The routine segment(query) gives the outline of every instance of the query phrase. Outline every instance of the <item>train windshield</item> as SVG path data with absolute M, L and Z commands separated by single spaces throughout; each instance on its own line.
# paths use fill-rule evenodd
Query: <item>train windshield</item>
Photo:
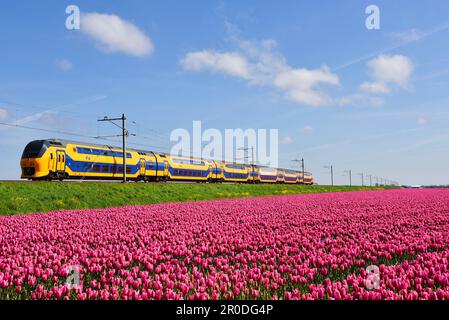
M 47 147 L 44 143 L 44 140 L 38 140 L 28 143 L 24 150 L 22 157 L 23 158 L 34 158 L 41 157 Z

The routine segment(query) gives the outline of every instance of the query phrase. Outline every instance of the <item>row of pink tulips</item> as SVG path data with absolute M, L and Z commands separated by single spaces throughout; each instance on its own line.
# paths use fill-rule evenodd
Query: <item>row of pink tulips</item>
M 57 212 L 0 218 L 0 298 L 67 299 L 449 299 L 448 243 L 449 239 L 449 190 L 397 190 L 288 196 L 125 207 L 106 209 Z

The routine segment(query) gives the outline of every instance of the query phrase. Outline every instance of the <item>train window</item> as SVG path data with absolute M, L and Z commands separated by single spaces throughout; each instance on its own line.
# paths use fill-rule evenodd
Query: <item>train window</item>
M 131 173 L 131 167 L 127 166 L 126 168 L 126 172 L 129 173 Z
M 104 173 L 108 173 L 109 171 L 109 166 L 105 165 L 106 166 L 102 166 L 102 172 Z
M 96 172 L 100 172 L 100 165 L 94 165 L 92 171 Z
M 50 157 L 50 159 L 53 159 L 53 154 L 51 152 Z
M 31 142 L 27 144 L 22 155 L 22 158 L 36 158 L 41 157 L 47 148 L 47 146 L 44 142 L 44 140 L 37 140 Z

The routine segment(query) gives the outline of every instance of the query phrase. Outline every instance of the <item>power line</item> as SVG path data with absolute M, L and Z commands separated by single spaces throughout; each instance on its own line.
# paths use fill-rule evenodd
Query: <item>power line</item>
M 126 117 L 124 112 L 120 118 L 109 118 L 105 115 L 103 119 L 99 119 L 96 121 L 101 122 L 108 122 L 118 127 L 122 130 L 122 144 L 123 166 L 123 183 L 127 183 L 126 173 L 127 175 L 127 167 L 126 160 L 127 156 L 126 147 L 126 139 L 129 134 L 130 134 L 128 130 L 126 128 Z M 121 120 L 121 125 L 116 124 L 114 121 L 119 121 L 117 120 Z
M 2 126 L 13 127 L 17 128 L 33 130 L 45 132 L 61 134 L 69 136 L 85 138 L 91 139 L 102 140 L 111 142 L 120 143 L 120 141 L 111 139 L 108 138 L 113 136 L 95 136 L 80 134 L 72 132 L 65 131 L 40 128 L 22 125 L 8 123 L 0 122 L 1 127 Z M 158 149 L 163 152 L 167 152 L 169 150 L 163 148 L 159 146 L 153 146 L 151 145 L 131 142 L 127 144 L 138 146 L 146 147 L 150 147 L 156 149 Z M 115 136 L 119 136 L 121 135 L 117 135 Z
M 333 168 L 333 167 L 332 163 L 331 165 L 327 165 L 323 167 L 330 170 L 331 186 L 334 186 Z
M 302 159 L 295 159 L 291 161 L 296 162 L 298 162 L 300 164 L 302 171 L 302 177 L 303 183 L 304 185 L 305 169 L 304 158 L 300 158 Z
M 81 137 L 85 138 L 102 139 L 101 137 L 98 137 L 81 134 L 70 132 L 58 130 L 39 128 L 28 126 L 23 125 L 15 124 L 0 122 L 0 125 L 4 126 L 20 128 L 27 129 L 35 130 L 39 131 L 55 133 L 73 136 Z
M 345 174 L 348 173 L 349 177 L 349 186 L 352 186 L 352 170 L 345 170 L 344 172 Z

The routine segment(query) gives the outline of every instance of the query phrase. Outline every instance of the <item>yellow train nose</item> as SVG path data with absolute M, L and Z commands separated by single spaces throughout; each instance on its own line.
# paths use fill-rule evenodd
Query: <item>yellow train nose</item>
M 23 176 L 30 177 L 34 176 L 39 170 L 40 167 L 39 162 L 37 159 L 31 159 L 22 159 L 21 163 L 22 173 Z

